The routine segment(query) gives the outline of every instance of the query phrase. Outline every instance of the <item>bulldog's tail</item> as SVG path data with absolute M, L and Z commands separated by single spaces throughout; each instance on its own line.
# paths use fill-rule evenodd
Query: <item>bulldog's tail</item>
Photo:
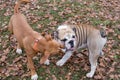
M 100 33 L 103 38 L 105 38 L 107 36 L 104 30 L 102 29 L 100 29 Z
M 29 0 L 17 0 L 17 2 L 15 4 L 14 10 L 14 14 L 19 13 L 19 8 L 21 3 L 27 3 L 31 1 Z

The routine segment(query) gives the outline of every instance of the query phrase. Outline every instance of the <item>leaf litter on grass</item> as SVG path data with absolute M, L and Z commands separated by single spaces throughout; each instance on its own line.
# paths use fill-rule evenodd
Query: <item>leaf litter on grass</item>
M 93 80 L 99 80 L 97 79 L 104 80 L 111 80 L 111 79 L 115 80 L 119 80 L 120 78 L 120 48 L 120 9 L 120 1 L 118 0 L 110 1 L 112 0 L 43 0 L 45 1 L 39 0 L 32 0 L 32 2 L 26 5 L 22 5 L 20 9 L 22 13 L 26 16 L 28 21 L 33 28 L 39 32 L 44 31 L 48 31 L 53 32 L 57 27 L 59 25 L 63 23 L 69 23 L 74 24 L 83 23 L 92 25 L 103 28 L 105 29 L 108 36 L 107 37 L 107 43 L 104 48 L 103 50 L 105 54 L 103 55 L 105 56 L 100 57 L 98 61 L 99 62 L 95 75 L 92 79 Z M 29 70 L 27 70 L 27 67 L 26 62 L 27 64 L 26 56 L 25 54 L 19 55 L 15 53 L 16 45 L 16 41 L 14 37 L 15 36 L 11 36 L 9 41 L 9 39 L 10 33 L 8 32 L 7 27 L 10 18 L 13 13 L 13 9 L 15 0 L 1 0 L 0 3 L 0 55 L 0 79 L 7 80 L 22 79 L 29 80 L 30 78 Z M 89 80 L 85 75 L 90 69 L 90 65 L 88 61 L 88 51 L 86 50 L 80 50 L 79 52 L 75 53 L 74 54 L 67 62 L 64 66 L 60 67 L 55 66 L 56 61 L 60 59 L 63 55 L 64 54 L 50 57 L 51 61 L 51 65 L 47 66 L 38 64 L 38 60 L 35 60 L 35 65 L 40 77 L 38 78 L 41 80 L 49 80 L 47 79 L 56 80 L 77 80 L 81 79 L 85 80 Z

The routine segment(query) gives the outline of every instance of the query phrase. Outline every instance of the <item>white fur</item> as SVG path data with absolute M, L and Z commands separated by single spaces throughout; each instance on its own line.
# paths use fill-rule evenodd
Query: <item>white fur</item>
M 49 65 L 50 63 L 51 62 L 47 59 L 44 63 L 45 65 Z
M 38 75 L 36 74 L 31 76 L 31 80 L 37 80 L 38 79 Z
M 92 78 L 95 72 L 97 66 L 91 66 L 91 71 L 85 75 L 88 76 L 86 77 Z
M 104 46 L 107 41 L 107 38 L 101 38 L 101 40 L 99 41 L 102 46 Z
M 63 66 L 66 61 L 65 61 L 61 59 L 55 64 L 58 66 Z
M 65 54 L 66 49 L 61 49 L 63 53 L 64 52 Z
M 22 49 L 17 48 L 16 53 L 21 54 L 22 54 Z
M 66 52 L 65 55 L 61 58 L 63 59 L 61 59 L 55 64 L 58 66 L 63 66 L 66 61 L 70 58 L 73 52 L 71 51 Z
M 64 29 L 66 28 L 67 30 L 68 26 L 69 25 L 61 25 L 57 28 L 59 29 L 57 30 Z
M 101 50 L 100 56 L 103 56 L 104 54 L 103 50 L 102 52 Z
M 67 43 L 70 41 L 66 41 L 65 43 L 65 47 L 68 49 L 70 49 L 71 45 Z
M 65 32 L 69 31 L 70 29 L 71 33 L 65 34 L 61 36 L 64 37 L 60 39 L 65 39 L 63 38 L 67 39 L 64 44 L 66 45 L 64 46 L 68 49 L 71 49 L 71 44 L 69 42 L 72 40 L 74 43 L 74 48 L 76 45 L 76 41 L 74 37 L 73 39 L 73 35 L 75 35 L 74 31 L 71 29 L 69 25 L 63 24 L 65 25 L 61 25 L 57 28 L 59 29 L 57 30 L 61 32 L 59 34 L 63 33 L 60 31 L 63 30 Z M 58 39 L 59 43 L 63 43 L 59 40 Z

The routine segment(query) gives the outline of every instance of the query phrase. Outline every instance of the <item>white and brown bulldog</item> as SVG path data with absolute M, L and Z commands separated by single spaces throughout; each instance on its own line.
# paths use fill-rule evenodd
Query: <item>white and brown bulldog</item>
M 93 77 L 94 74 L 97 66 L 97 60 L 99 56 L 103 54 L 102 49 L 103 48 L 105 44 L 107 39 L 106 36 L 105 32 L 104 31 L 100 29 L 96 29 L 95 27 L 88 25 L 82 24 L 78 25 L 74 25 L 62 24 L 64 25 L 60 25 L 57 29 L 57 30 L 54 34 L 55 39 L 59 42 L 65 46 L 65 49 L 62 50 L 66 53 L 65 54 L 56 64 L 59 66 L 65 65 L 63 64 L 71 57 L 72 53 L 78 49 L 82 48 L 86 48 L 84 47 L 88 48 L 89 52 L 89 59 L 91 66 L 91 71 L 85 75 L 88 77 Z

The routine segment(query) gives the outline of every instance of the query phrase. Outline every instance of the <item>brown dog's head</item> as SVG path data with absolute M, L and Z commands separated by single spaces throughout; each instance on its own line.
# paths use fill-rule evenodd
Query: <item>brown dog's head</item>
M 36 40 L 33 46 L 33 49 L 37 51 L 44 52 L 46 51 L 50 54 L 55 54 L 60 52 L 63 47 L 63 45 L 57 42 L 57 41 L 51 38 L 53 37 L 49 34 L 45 34 L 44 37 L 41 38 Z
M 47 51 L 48 49 L 49 53 L 54 54 L 59 53 L 63 47 L 64 46 L 56 41 L 57 40 L 52 39 L 52 36 L 48 34 L 49 35 L 45 35 L 45 37 L 47 41 Z

